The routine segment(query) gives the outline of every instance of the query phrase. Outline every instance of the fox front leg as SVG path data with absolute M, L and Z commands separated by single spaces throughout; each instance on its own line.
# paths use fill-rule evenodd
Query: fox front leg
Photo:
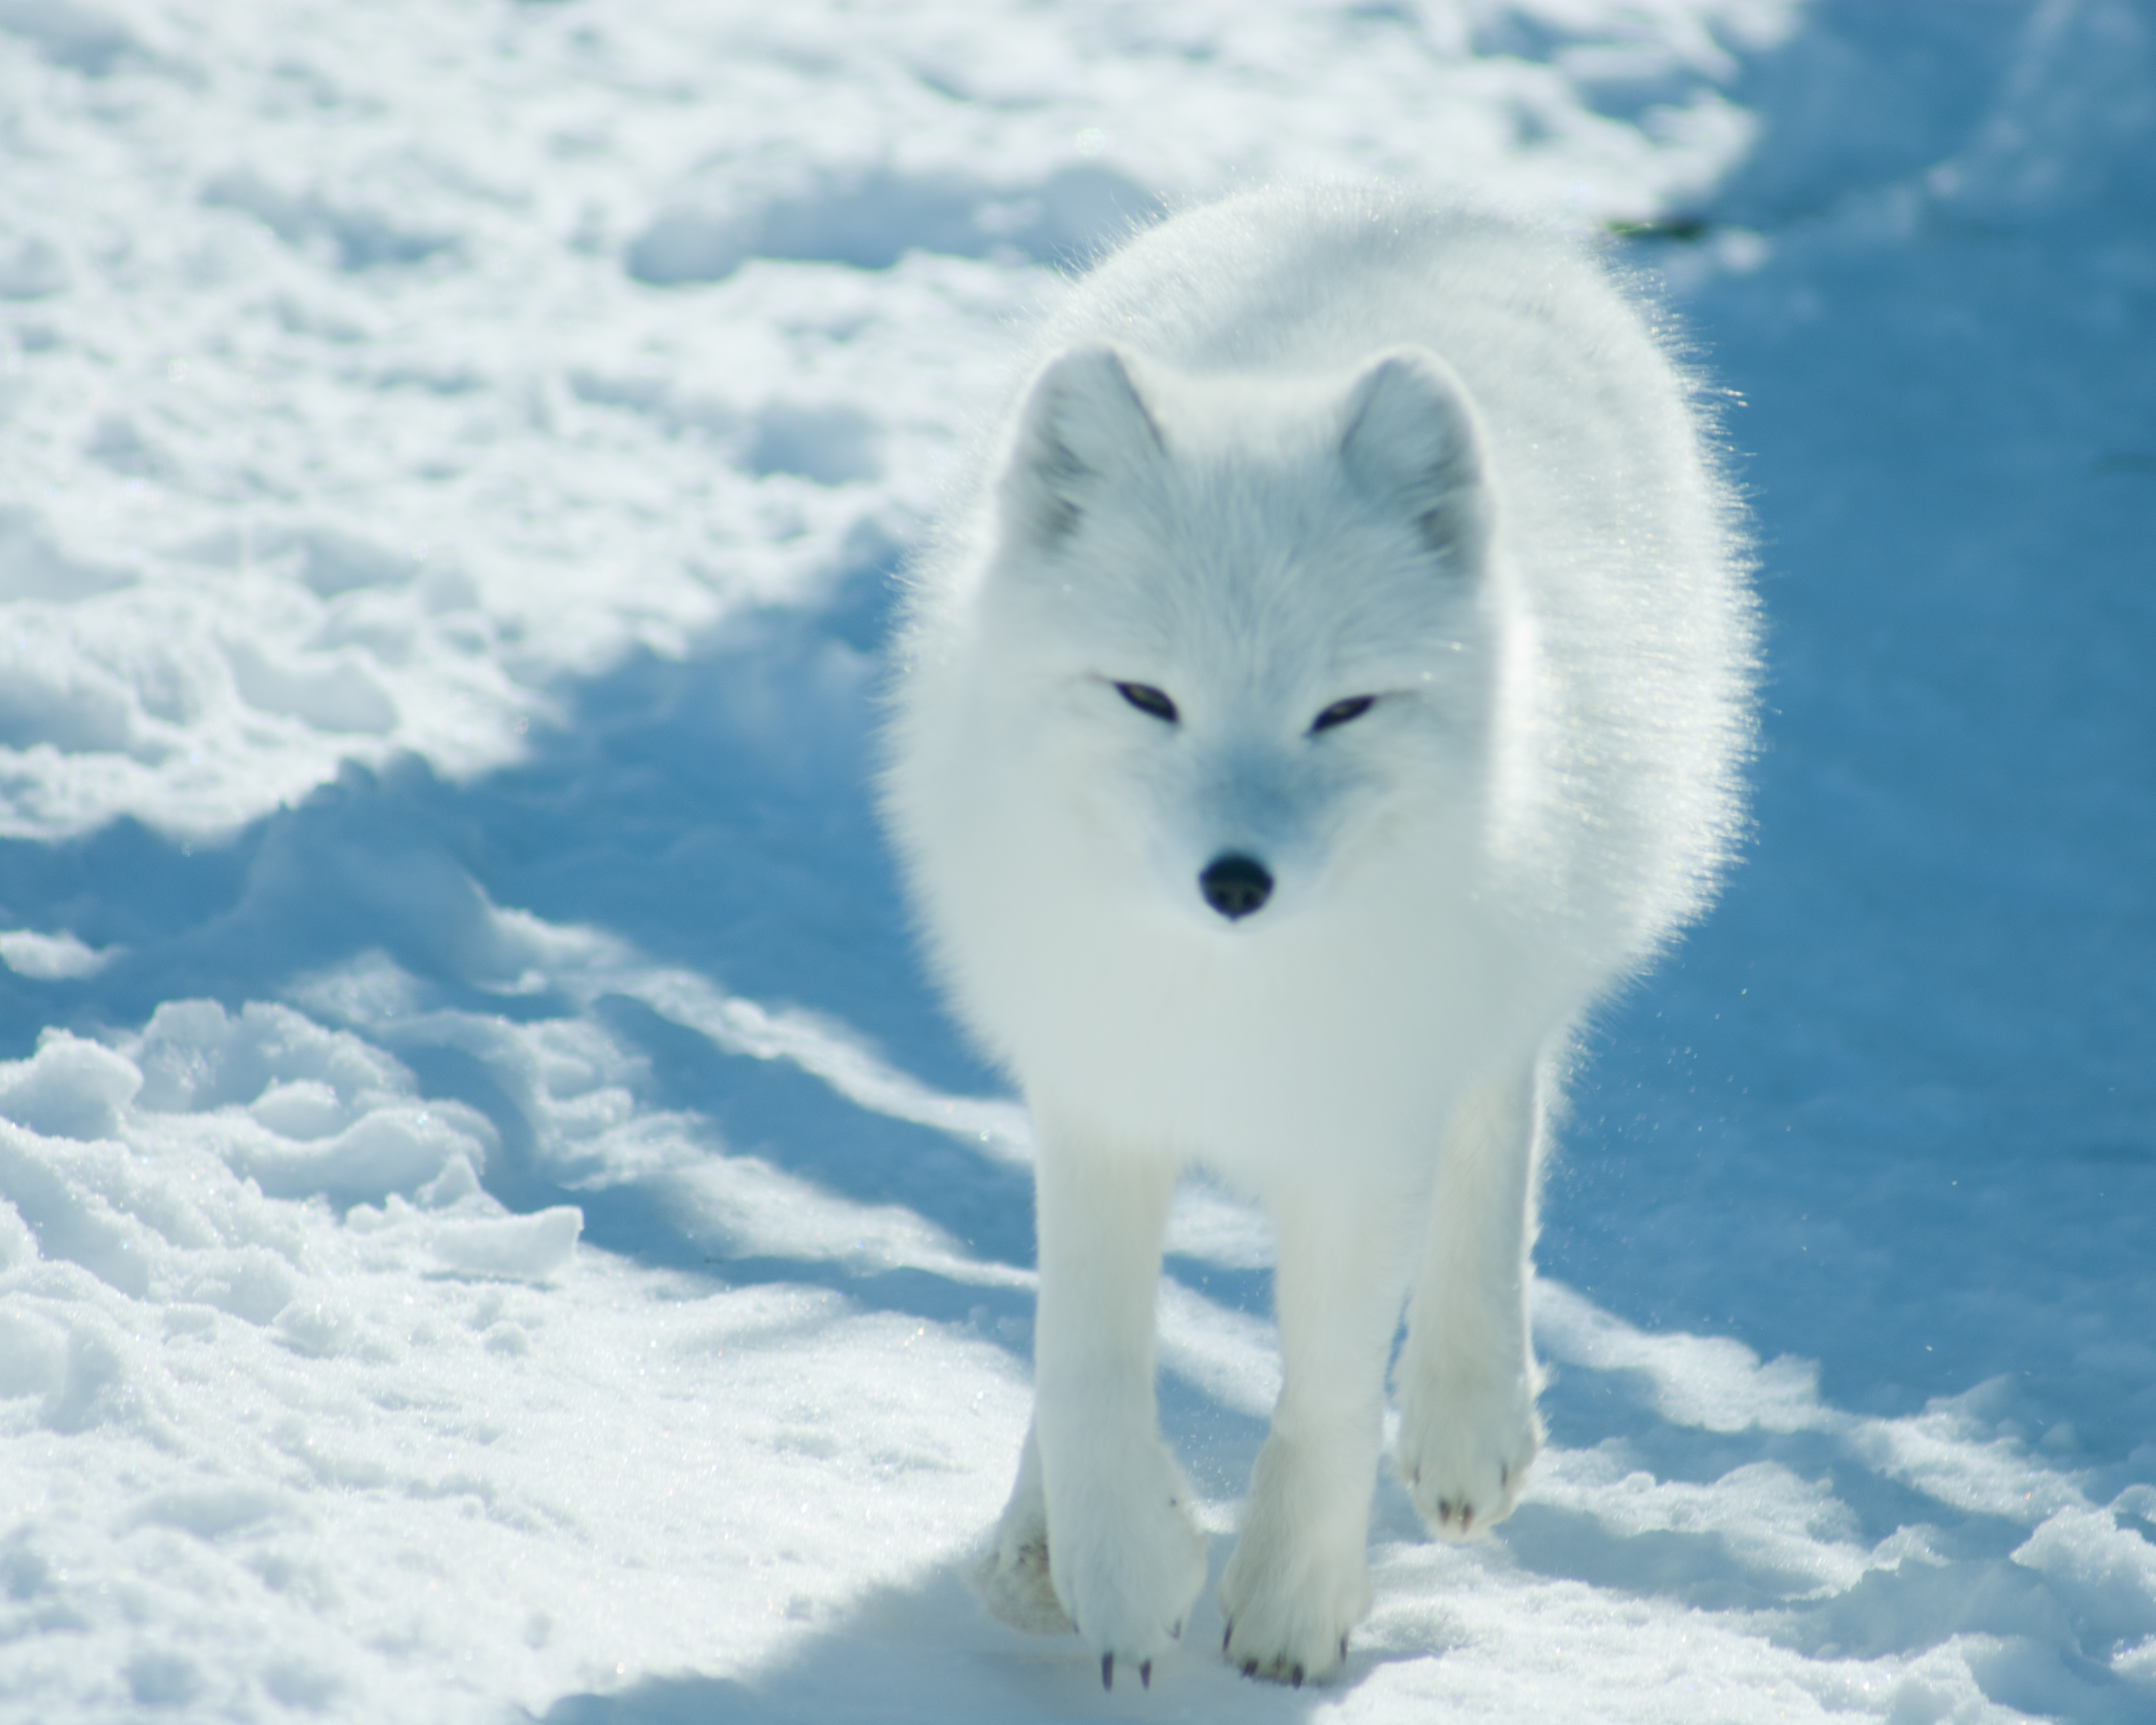
M 1189 1491 L 1158 1431 L 1154 1381 L 1155 1315 L 1162 1245 L 1175 1170 L 1158 1162 L 1096 1152 L 1044 1127 L 1036 1173 L 1040 1273 L 1035 1332 L 1035 1430 L 1049 1573 L 1060 1608 L 1101 1660 L 1103 1681 L 1111 1682 L 1116 1663 L 1148 1680 L 1152 1661 L 1178 1639 L 1206 1573 L 1206 1543 L 1192 1515 Z
M 1242 1533 L 1219 1585 L 1225 1657 L 1245 1674 L 1296 1685 L 1328 1676 L 1345 1660 L 1348 1634 L 1367 1612 L 1372 1595 L 1367 1553 L 1368 1515 L 1383 1433 L 1384 1371 L 1404 1292 L 1414 1206 L 1394 1199 L 1318 1185 L 1276 1195 L 1270 1204 L 1279 1248 L 1275 1286 L 1284 1380 L 1269 1434 L 1255 1467 Z

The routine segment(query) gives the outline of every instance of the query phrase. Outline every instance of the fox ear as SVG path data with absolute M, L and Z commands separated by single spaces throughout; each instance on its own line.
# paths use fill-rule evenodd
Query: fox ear
M 1484 476 L 1481 444 L 1464 388 L 1449 366 L 1425 349 L 1404 348 L 1378 358 L 1365 369 L 1348 393 L 1342 413 L 1341 458 L 1351 478 L 1365 493 L 1409 516 L 1431 549 L 1454 572 L 1473 575 L 1481 569 L 1491 527 L 1491 500 Z
M 1097 344 L 1075 348 L 1051 362 L 1036 379 L 1023 411 L 999 492 L 1005 518 L 1017 531 L 1045 545 L 1069 536 L 1103 485 L 1163 454 L 1164 445 L 1121 352 L 1111 345 Z

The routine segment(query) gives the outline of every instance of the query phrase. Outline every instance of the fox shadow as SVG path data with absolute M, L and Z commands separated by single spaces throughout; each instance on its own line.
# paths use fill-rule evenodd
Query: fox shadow
M 874 1589 L 832 1622 L 793 1643 L 768 1667 L 739 1679 L 683 1673 L 647 1678 L 617 1693 L 567 1695 L 536 1717 L 545 1725 L 693 1725 L 719 1719 L 752 1725 L 859 1720 L 938 1725 L 955 1718 L 1059 1719 L 1218 1717 L 1260 1722 L 1302 1720 L 1362 1682 L 1388 1656 L 1354 1653 L 1337 1680 L 1299 1691 L 1243 1677 L 1217 1655 L 1220 1624 L 1212 1596 L 1233 1540 L 1215 1538 L 1207 1586 L 1194 1609 L 1182 1645 L 1153 1664 L 1147 1685 L 1132 1671 L 1117 1669 L 1112 1688 L 1102 1687 L 1099 1661 L 1075 1635 L 1028 1636 L 993 1622 L 970 1589 L 963 1562 L 951 1562 L 911 1582 Z
M 776 1725 L 811 1721 L 1163 1717 L 1301 1720 L 1337 1706 L 1389 1666 L 1445 1658 L 1462 1644 L 1446 1607 L 1448 1591 L 1507 1577 L 1583 1584 L 1599 1594 L 1676 1606 L 1830 1667 L 1848 1657 L 1911 1657 L 1972 1630 L 2011 1640 L 2049 1625 L 2060 1652 L 2042 1685 L 2079 1695 L 2076 1717 L 2133 1719 L 2137 1697 L 2098 1658 L 2078 1652 L 2059 1597 L 2011 1555 L 2027 1529 L 1994 1516 L 1954 1512 L 1871 1468 L 1841 1440 L 1824 1433 L 1712 1432 L 1672 1424 L 1656 1413 L 1650 1386 L 1620 1371 L 1567 1371 L 1548 1394 L 1553 1437 L 1563 1443 L 1574 1427 L 1661 1478 L 1712 1481 L 1764 1462 L 1827 1481 L 1848 1516 L 1847 1537 L 1866 1545 L 1904 1526 L 1928 1527 L 1928 1561 L 1867 1569 L 1854 1584 L 1833 1587 L 1711 1529 L 1622 1530 L 1586 1511 L 1529 1498 L 1485 1541 L 1468 1548 L 1431 1545 L 1404 1491 L 1388 1472 L 1378 1480 L 1370 1538 L 1378 1598 L 1341 1673 L 1299 1691 L 1245 1678 L 1215 1652 L 1222 1627 L 1214 1595 L 1235 1538 L 1214 1533 L 1208 1576 L 1181 1645 L 1153 1665 L 1148 1688 L 1119 1668 L 1112 1691 L 1101 1688 L 1098 1661 L 1075 1635 L 1028 1636 L 992 1621 L 967 1580 L 973 1554 L 957 1555 L 908 1580 L 880 1585 L 789 1640 L 760 1668 L 725 1677 L 686 1670 L 646 1677 L 619 1692 L 567 1694 L 535 1717 L 547 1725 L 682 1725 L 713 1719 Z M 1168 1384 L 1163 1420 L 1194 1475 L 1241 1478 L 1263 1437 L 1262 1421 L 1233 1420 L 1204 1433 Z M 1984 1677 L 1994 1698 L 2014 1705 L 2018 1681 L 2010 1661 Z

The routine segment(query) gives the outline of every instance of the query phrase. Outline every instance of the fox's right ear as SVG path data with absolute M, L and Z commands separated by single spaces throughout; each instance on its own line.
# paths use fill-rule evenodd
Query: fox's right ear
M 1053 361 L 1039 374 L 1025 404 L 998 494 L 1009 526 L 1040 545 L 1051 545 L 1070 536 L 1104 485 L 1160 456 L 1164 447 L 1158 428 L 1134 382 L 1125 356 L 1110 344 L 1094 344 L 1070 350 Z

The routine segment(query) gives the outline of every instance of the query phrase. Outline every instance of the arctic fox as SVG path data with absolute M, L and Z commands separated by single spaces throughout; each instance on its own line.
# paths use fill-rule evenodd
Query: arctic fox
M 1036 1133 L 1039 1261 L 1034 1421 L 981 1584 L 990 1609 L 1021 1626 L 1076 1630 L 1112 1672 L 1150 1663 L 1179 1637 L 1207 1571 L 1206 1547 L 1156 1418 L 1153 1319 L 1165 1218 L 1178 1171 L 1202 1166 L 1263 1201 L 1274 1224 L 1283 1385 L 1219 1593 L 1227 1658 L 1246 1673 L 1298 1683 L 1336 1668 L 1371 1597 L 1365 1550 L 1389 1357 L 1404 1301 L 1397 1466 L 1435 1535 L 1466 1539 L 1509 1513 L 1541 1442 L 1527 1307 L 1538 1159 L 1573 1026 L 1705 905 L 1737 834 L 1751 716 L 1755 629 L 1737 501 L 1718 473 L 1696 391 L 1635 301 L 1583 247 L 1537 226 L 1389 190 L 1261 191 L 1183 214 L 1142 235 L 1082 281 L 1050 326 L 980 480 L 916 570 L 899 659 L 885 804 L 934 962 L 963 1020 L 1023 1087 Z

